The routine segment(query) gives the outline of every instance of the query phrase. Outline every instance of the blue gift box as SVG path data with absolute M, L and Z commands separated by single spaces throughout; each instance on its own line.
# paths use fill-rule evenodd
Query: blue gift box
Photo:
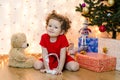
M 87 47 L 87 52 L 93 52 L 97 53 L 98 51 L 98 38 L 86 38 L 86 44 L 88 48 Z M 80 37 L 78 40 L 78 47 L 82 46 L 81 45 L 82 38 Z

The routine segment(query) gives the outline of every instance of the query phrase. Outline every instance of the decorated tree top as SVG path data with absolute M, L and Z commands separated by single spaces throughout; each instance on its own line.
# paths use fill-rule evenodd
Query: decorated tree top
M 109 32 L 107 33 L 112 32 L 112 38 L 116 38 L 116 32 L 120 32 L 120 0 L 84 0 L 84 3 L 80 4 L 78 5 L 80 6 L 76 6 L 76 11 L 81 12 L 82 16 L 86 17 L 87 18 L 88 18 L 90 26 L 91 25 L 98 25 L 99 29 L 104 29 L 99 31 L 103 32 L 105 31 Z

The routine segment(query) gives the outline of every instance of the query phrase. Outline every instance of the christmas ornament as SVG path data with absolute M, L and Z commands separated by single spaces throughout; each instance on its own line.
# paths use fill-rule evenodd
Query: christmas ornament
M 101 32 L 105 32 L 106 31 L 106 27 L 104 25 L 100 25 L 102 26 L 99 26 L 99 31 Z
M 107 54 L 108 50 L 105 46 L 103 49 L 103 53 Z
M 80 51 L 81 52 L 79 53 L 84 55 L 88 52 L 84 51 Z
M 84 7 L 82 11 L 84 15 L 85 14 L 88 14 L 89 12 L 89 11 L 88 7 Z
M 112 14 L 108 13 L 107 16 L 110 17 L 111 15 Z
M 84 3 L 82 3 L 81 6 L 84 7 L 87 5 Z
M 113 6 L 115 2 L 114 0 L 108 0 L 109 7 Z

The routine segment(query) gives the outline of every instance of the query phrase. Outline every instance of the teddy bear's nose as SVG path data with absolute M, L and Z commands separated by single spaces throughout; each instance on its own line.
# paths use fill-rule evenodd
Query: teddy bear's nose
M 27 45 L 28 46 L 29 46 L 28 42 Z

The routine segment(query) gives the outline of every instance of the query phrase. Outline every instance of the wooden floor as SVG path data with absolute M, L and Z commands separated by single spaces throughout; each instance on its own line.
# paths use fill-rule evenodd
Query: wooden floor
M 0 80 L 120 80 L 120 72 L 118 71 L 112 71 L 99 73 L 84 69 L 81 68 L 80 70 L 76 72 L 71 72 L 66 70 L 61 74 L 63 75 L 56 75 L 41 73 L 38 71 L 32 68 L 28 69 L 15 68 L 9 67 L 7 65 L 7 59 L 2 60 L 4 59 L 0 60 Z

